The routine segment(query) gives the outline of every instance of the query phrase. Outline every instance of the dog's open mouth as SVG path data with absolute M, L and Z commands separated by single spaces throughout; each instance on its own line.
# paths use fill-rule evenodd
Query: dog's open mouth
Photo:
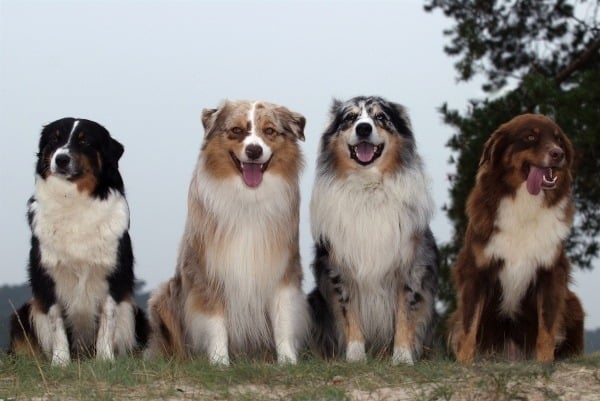
M 271 159 L 264 163 L 242 162 L 237 158 L 233 152 L 230 152 L 230 155 L 234 163 L 240 172 L 242 176 L 243 181 L 248 187 L 255 188 L 259 186 L 262 181 L 264 173 L 268 167 L 269 163 Z
M 364 166 L 369 164 L 375 161 L 381 154 L 383 150 L 384 144 L 377 145 L 367 142 L 361 142 L 356 145 L 350 145 L 349 147 L 351 158 L 358 162 L 360 164 Z
M 529 193 L 533 195 L 537 195 L 542 189 L 547 190 L 553 190 L 556 186 L 557 178 L 554 174 L 552 167 L 540 167 L 531 165 L 528 166 L 527 179 L 527 188 Z

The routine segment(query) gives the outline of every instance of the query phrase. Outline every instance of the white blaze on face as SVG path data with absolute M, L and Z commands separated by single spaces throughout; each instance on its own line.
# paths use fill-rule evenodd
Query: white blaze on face
M 242 178 L 244 182 L 248 187 L 255 188 L 259 186 L 261 182 L 268 163 L 272 155 L 272 150 L 265 142 L 261 136 L 257 133 L 256 108 L 256 103 L 253 103 L 248 113 L 248 120 L 251 124 L 250 134 L 245 137 L 243 141 L 242 154 L 238 156 L 241 163 L 242 173 Z
M 51 162 L 50 169 L 51 173 L 55 174 L 59 172 L 60 169 L 57 163 L 57 157 L 62 155 L 66 155 L 70 157 L 70 152 L 68 146 L 72 139 L 74 133 L 80 121 L 75 119 L 67 141 L 63 146 L 57 149 L 52 157 Z
M 360 105 L 361 109 L 361 113 L 354 124 L 352 133 L 349 140 L 349 144 L 352 148 L 356 158 L 362 163 L 367 164 L 372 162 L 376 157 L 376 153 L 382 150 L 378 147 L 385 141 L 378 134 L 372 118 L 369 115 L 366 107 L 364 103 Z

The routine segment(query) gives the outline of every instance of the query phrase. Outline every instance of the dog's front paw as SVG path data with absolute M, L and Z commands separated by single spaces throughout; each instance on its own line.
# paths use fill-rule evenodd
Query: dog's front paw
M 295 351 L 291 344 L 283 344 L 277 347 L 277 359 L 279 364 L 297 364 L 297 356 Z
M 209 360 L 210 364 L 220 366 L 228 366 L 230 365 L 229 356 L 227 349 L 217 349 L 215 350 L 209 354 Z
M 70 354 L 68 349 L 64 348 L 58 348 L 53 351 L 51 362 L 51 365 L 54 366 L 59 367 L 63 367 L 67 366 L 70 362 Z
M 462 363 L 469 364 L 473 362 L 475 355 L 475 346 L 471 344 L 466 344 L 463 342 L 459 342 L 458 349 L 456 353 L 456 362 Z
M 346 351 L 346 360 L 350 362 L 359 362 L 366 361 L 366 356 L 365 347 L 364 342 L 352 341 L 348 343 Z
M 411 350 L 406 348 L 399 347 L 395 347 L 393 351 L 392 360 L 393 365 L 405 364 L 410 365 L 414 365 L 415 359 Z
M 297 363 L 297 357 L 295 354 L 291 353 L 287 353 L 285 354 L 282 353 L 278 354 L 278 363 L 281 364 L 291 364 L 293 365 Z
M 112 347 L 108 346 L 101 346 L 103 347 L 98 347 L 96 353 L 96 358 L 97 360 L 106 361 L 113 361 L 114 359 L 114 353 Z

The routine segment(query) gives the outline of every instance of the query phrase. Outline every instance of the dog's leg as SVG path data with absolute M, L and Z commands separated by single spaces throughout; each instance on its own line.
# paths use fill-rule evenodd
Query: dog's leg
M 105 300 L 101 307 L 98 332 L 96 342 L 96 358 L 100 360 L 105 360 L 110 361 L 114 360 L 114 354 L 113 343 L 114 339 L 116 322 L 115 323 L 116 307 L 114 299 L 109 295 Z
M 346 343 L 346 360 L 352 362 L 366 361 L 365 340 L 360 325 L 358 312 L 356 302 L 351 301 L 345 305 L 342 305 L 342 313 L 344 320 L 344 336 Z
M 113 347 L 116 353 L 120 355 L 125 355 L 129 352 L 131 352 L 136 345 L 136 318 L 133 305 L 129 301 L 125 300 L 116 305 L 114 321 L 115 321 L 113 340 Z
M 208 317 L 201 317 L 206 319 L 206 323 L 207 343 L 206 350 L 210 363 L 214 365 L 220 365 L 229 366 L 228 337 L 224 315 L 215 315 Z
M 397 293 L 397 305 L 393 353 L 392 358 L 392 363 L 395 365 L 402 363 L 414 365 L 413 345 L 415 341 L 415 322 L 411 322 L 409 318 L 409 306 L 406 299 L 406 293 L 404 289 L 400 289 Z
M 276 292 L 271 309 L 271 319 L 273 323 L 273 332 L 278 362 L 295 364 L 297 361 L 297 352 L 307 330 L 308 317 L 306 300 L 299 289 L 290 285 L 279 287 Z
M 66 366 L 70 361 L 70 355 L 69 344 L 62 316 L 61 308 L 57 304 L 53 304 L 49 309 L 47 314 L 36 312 L 33 313 L 33 324 L 35 328 L 36 335 L 44 352 L 51 360 L 52 366 Z
M 189 324 L 187 336 L 195 353 L 205 351 L 210 363 L 214 365 L 229 365 L 229 347 L 224 305 L 218 301 L 208 304 L 199 294 L 190 294 L 186 302 L 186 320 Z
M 483 297 L 479 296 L 474 304 L 462 305 L 462 325 L 457 343 L 456 360 L 461 363 L 471 363 L 473 360 L 475 355 L 477 344 L 477 336 L 484 304 Z
M 554 276 L 552 272 L 548 272 L 541 276 L 538 284 L 537 305 L 538 331 L 536 341 L 536 359 L 540 362 L 552 362 L 554 359 L 558 329 L 561 322 L 559 318 L 565 306 L 559 302 L 565 299 L 566 288 L 558 288 L 559 277 Z
M 552 362 L 554 359 L 556 332 L 556 316 L 550 317 L 545 313 L 543 296 L 539 294 L 537 302 L 538 326 L 538 332 L 536 340 L 536 359 L 540 362 Z

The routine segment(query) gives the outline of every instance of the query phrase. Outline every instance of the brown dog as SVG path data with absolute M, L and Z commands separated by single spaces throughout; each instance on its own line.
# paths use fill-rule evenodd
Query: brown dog
M 499 127 L 486 142 L 474 187 L 467 201 L 467 214 L 469 221 L 463 245 L 453 271 L 453 278 L 458 300 L 457 310 L 448 318 L 449 345 L 459 362 L 471 362 L 477 354 L 503 354 L 509 358 L 534 357 L 539 361 L 552 361 L 556 357 L 564 357 L 581 353 L 583 349 L 583 325 L 584 313 L 578 297 L 568 289 L 570 266 L 563 244 L 569 233 L 574 213 L 571 195 L 573 148 L 568 138 L 552 120 L 541 115 L 525 114 L 516 117 Z

